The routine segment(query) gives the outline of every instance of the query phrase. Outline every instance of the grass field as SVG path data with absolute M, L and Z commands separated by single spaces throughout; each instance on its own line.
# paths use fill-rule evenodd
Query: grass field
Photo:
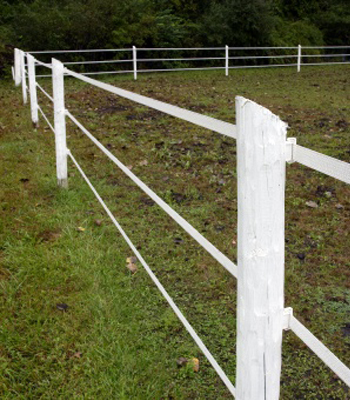
M 53 135 L 42 119 L 39 129 L 32 128 L 29 107 L 21 104 L 21 90 L 7 80 L 0 83 L 1 230 L 0 253 L 0 399 L 12 399 L 230 399 L 230 395 L 140 265 L 134 275 L 126 267 L 126 258 L 132 255 L 73 165 L 69 162 L 69 190 L 59 190 L 56 185 Z M 66 106 L 105 146 L 217 247 L 235 261 L 237 208 L 236 191 L 235 141 L 67 78 L 66 83 Z M 109 161 L 78 129 L 68 122 L 67 131 L 68 146 L 139 250 L 233 382 L 235 378 L 236 282 L 231 276 Z M 106 81 L 120 87 L 230 122 L 235 120 L 235 95 L 244 96 L 268 108 L 289 124 L 289 136 L 296 138 L 300 144 L 350 163 L 350 66 L 305 68 L 299 75 L 291 68 L 232 71 L 227 79 L 222 72 L 198 72 L 140 75 L 136 83 L 128 76 L 108 77 Z M 346 364 L 350 366 L 350 186 L 296 164 L 287 167 L 286 210 L 286 306 L 293 307 L 295 315 Z M 350 390 L 289 331 L 284 336 L 281 400 L 312 399 L 343 400 L 350 398 Z M 180 368 L 175 361 L 181 357 L 200 359 L 200 370 L 196 374 L 190 365 Z M 52 120 L 52 109 L 40 94 L 40 102 Z M 317 202 L 317 208 L 307 207 L 307 201 Z M 50 80 L 41 82 L 50 91 Z

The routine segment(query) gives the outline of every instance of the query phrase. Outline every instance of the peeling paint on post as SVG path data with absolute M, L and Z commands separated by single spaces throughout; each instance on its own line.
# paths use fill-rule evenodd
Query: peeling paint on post
M 55 134 L 56 156 L 56 162 L 58 186 L 64 188 L 68 188 L 67 171 L 67 157 L 66 134 L 65 109 L 64 94 L 64 67 L 62 63 L 56 59 L 52 59 L 52 74 L 53 88 L 54 110 L 54 126 Z
M 38 112 L 37 91 L 36 81 L 35 64 L 35 60 L 33 56 L 29 54 L 27 56 L 28 66 L 28 70 L 29 90 L 30 96 L 31 114 L 33 125 L 38 128 Z
M 240 400 L 279 400 L 284 300 L 284 223 L 285 175 L 286 164 L 285 160 L 287 124 L 282 121 L 268 110 L 242 97 L 236 97 L 237 132 L 238 211 L 238 294 L 237 327 L 237 361 L 236 398 Z

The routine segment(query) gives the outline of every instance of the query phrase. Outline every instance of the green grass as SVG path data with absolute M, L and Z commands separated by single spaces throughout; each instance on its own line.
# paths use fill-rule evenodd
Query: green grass
M 131 253 L 73 165 L 69 163 L 69 191 L 59 190 L 56 186 L 53 136 L 42 120 L 39 130 L 31 128 L 29 107 L 21 105 L 21 91 L 9 82 L 1 82 L 0 97 L 5 106 L 0 111 L 1 202 L 0 295 L 0 397 L 6 399 L 38 399 L 229 399 L 230 395 L 140 266 L 137 274 L 131 275 L 126 266 L 126 259 Z M 230 258 L 236 259 L 236 196 L 235 141 L 67 78 L 66 83 L 66 106 L 79 120 L 126 165 Z M 75 127 L 68 122 L 68 146 L 141 253 L 232 380 L 235 375 L 236 281 L 154 204 Z M 234 123 L 234 96 L 242 95 L 265 106 L 290 124 L 289 136 L 296 138 L 300 144 L 350 163 L 350 104 L 349 67 L 306 68 L 298 75 L 293 69 L 246 70 L 232 71 L 227 79 L 221 72 L 199 72 L 140 75 L 137 83 L 127 76 L 109 77 L 105 80 L 120 87 Z M 350 186 L 293 163 L 289 166 L 286 193 L 286 306 L 292 306 L 296 316 L 349 366 L 350 362 L 350 337 L 348 329 L 350 310 L 350 243 L 349 236 Z M 348 399 L 350 394 L 346 386 L 289 331 L 284 336 L 281 399 Z M 180 357 L 198 357 L 201 370 L 196 374 L 189 368 L 178 368 L 175 361 Z M 52 121 L 52 112 L 45 99 L 39 97 Z M 314 210 L 304 204 L 311 199 L 320 206 Z M 56 308 L 61 302 L 69 305 L 66 313 Z M 42 82 L 50 91 L 50 80 Z M 102 226 L 94 224 L 96 219 L 102 220 Z

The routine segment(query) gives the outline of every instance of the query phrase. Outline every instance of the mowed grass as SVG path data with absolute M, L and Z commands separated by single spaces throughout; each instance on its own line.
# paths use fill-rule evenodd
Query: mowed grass
M 126 267 L 126 258 L 132 254 L 73 165 L 69 162 L 69 190 L 59 190 L 56 185 L 53 135 L 42 119 L 37 131 L 31 125 L 29 108 L 21 104 L 21 91 L 10 82 L 2 82 L 0 88 L 1 108 L 0 112 L 1 202 L 1 259 L 0 397 L 6 399 L 225 399 L 231 396 L 170 309 L 140 265 L 133 276 Z M 168 116 L 66 77 L 66 106 L 107 148 L 222 251 L 236 262 L 236 149 L 234 140 Z M 78 129 L 68 122 L 67 129 L 68 146 L 136 246 L 234 383 L 235 376 L 236 304 L 236 281 L 101 153 Z M 267 107 L 290 125 L 289 136 L 296 138 L 300 144 L 350 163 L 350 105 L 349 66 L 303 69 L 299 75 L 293 68 L 231 71 L 228 78 L 221 72 L 199 72 L 140 75 L 136 83 L 128 76 L 104 77 L 106 81 L 122 88 L 230 122 L 235 122 L 235 95 L 241 95 Z M 350 243 L 349 235 L 350 186 L 293 163 L 287 169 L 286 210 L 286 306 L 293 307 L 295 315 L 346 364 L 350 364 Z M 349 399 L 350 392 L 341 381 L 289 331 L 284 334 L 281 399 Z M 200 370 L 195 374 L 190 365 L 179 369 L 175 361 L 180 357 L 200 359 Z M 52 111 L 46 99 L 39 94 L 41 104 L 52 120 Z M 47 90 L 51 90 L 50 80 L 41 80 Z M 318 208 L 307 207 L 307 201 L 316 201 Z M 69 306 L 64 312 L 61 304 Z

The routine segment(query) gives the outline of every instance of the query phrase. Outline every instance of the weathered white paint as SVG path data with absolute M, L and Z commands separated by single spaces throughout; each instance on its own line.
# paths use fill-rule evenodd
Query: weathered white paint
M 286 133 L 287 125 L 268 110 L 242 97 L 236 97 L 237 136 L 238 207 L 238 278 L 237 343 L 237 364 L 236 395 L 238 400 L 275 400 L 279 399 L 284 302 L 284 214 Z
M 225 75 L 228 76 L 229 72 L 229 47 L 227 44 L 225 47 Z
M 133 66 L 134 76 L 134 80 L 137 80 L 137 50 L 135 46 L 134 45 L 132 49 L 133 53 Z
M 298 47 L 298 51 L 297 66 L 297 72 L 300 72 L 301 66 L 301 57 L 302 51 L 302 47 L 299 43 Z
M 35 60 L 33 56 L 29 54 L 27 55 L 28 69 L 29 91 L 30 95 L 31 115 L 32 121 L 33 123 L 37 128 L 38 124 L 38 110 L 37 93 L 37 89 L 35 71 Z
M 68 188 L 67 171 L 67 156 L 66 133 L 65 111 L 64 92 L 64 67 L 62 63 L 56 59 L 52 59 L 52 74 L 53 88 L 54 110 L 54 124 L 55 134 L 56 156 L 56 164 L 58 185 L 64 188 Z
M 23 103 L 26 104 L 27 104 L 27 85 L 26 78 L 25 59 L 25 53 L 22 51 L 20 51 L 20 71 L 21 75 L 22 91 Z
M 20 57 L 20 50 L 16 48 L 15 47 L 14 54 L 14 70 L 15 78 L 14 78 L 16 87 L 17 86 L 19 86 L 21 82 L 21 69 L 20 62 L 21 64 Z

